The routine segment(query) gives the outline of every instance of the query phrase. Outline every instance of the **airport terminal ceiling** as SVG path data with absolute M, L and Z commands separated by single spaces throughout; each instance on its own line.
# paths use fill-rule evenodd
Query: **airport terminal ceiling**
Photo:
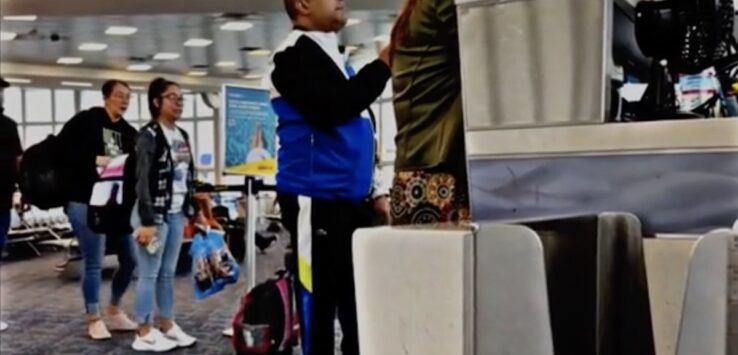
M 6 62 L 55 65 L 60 57 L 81 57 L 84 62 L 74 65 L 91 68 L 126 70 L 129 66 L 138 64 L 149 65 L 154 72 L 185 74 L 192 71 L 206 71 L 208 76 L 231 77 L 259 74 L 266 68 L 270 53 L 290 29 L 289 21 L 283 13 L 272 12 L 241 16 L 231 16 L 219 14 L 153 15 L 126 16 L 122 15 L 71 17 L 53 17 L 39 16 L 36 21 L 2 21 L 2 31 L 17 34 L 14 40 L 1 43 L 0 60 Z M 347 28 L 342 35 L 343 43 L 356 47 L 356 55 L 376 55 L 374 43 L 375 37 L 388 34 L 393 18 L 393 11 L 357 11 L 350 14 L 351 18 L 361 22 Z M 104 34 L 111 25 L 136 27 L 137 32 L 129 36 L 112 36 Z M 253 27 L 243 31 L 227 31 L 220 28 L 228 22 L 249 22 Z M 212 44 L 205 47 L 188 47 L 183 44 L 190 38 L 212 39 Z M 83 51 L 79 48 L 84 44 L 108 45 L 105 49 L 97 51 Z M 162 52 L 163 59 L 155 57 Z

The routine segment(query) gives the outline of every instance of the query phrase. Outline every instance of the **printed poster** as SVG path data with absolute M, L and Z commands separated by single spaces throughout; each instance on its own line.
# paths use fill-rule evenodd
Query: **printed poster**
M 229 174 L 257 176 L 272 176 L 276 174 L 276 129 L 277 119 L 272 109 L 269 90 L 260 88 L 231 85 L 224 85 L 222 91 L 223 104 L 222 109 L 221 129 L 223 140 L 224 173 Z

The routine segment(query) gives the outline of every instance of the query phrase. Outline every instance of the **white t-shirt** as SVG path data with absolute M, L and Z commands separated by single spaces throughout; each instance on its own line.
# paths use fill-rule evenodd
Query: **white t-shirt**
M 187 190 L 187 180 L 189 169 L 191 163 L 191 157 L 189 148 L 181 132 L 176 128 L 172 129 L 165 126 L 161 125 L 164 134 L 169 145 L 174 167 L 174 171 L 172 189 L 172 201 L 170 213 L 177 213 L 182 211 Z

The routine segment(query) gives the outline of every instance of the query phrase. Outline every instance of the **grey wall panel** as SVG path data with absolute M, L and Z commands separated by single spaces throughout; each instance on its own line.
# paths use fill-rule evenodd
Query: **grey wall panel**
M 728 272 L 727 274 L 728 256 L 727 251 L 734 235 L 729 230 L 723 230 L 710 233 L 702 237 L 695 246 L 690 264 L 676 355 L 721 355 L 726 354 L 727 310 Z
M 730 226 L 738 213 L 738 153 L 696 153 L 692 154 L 667 154 L 511 159 L 474 160 L 470 162 L 470 173 L 473 219 L 479 221 L 540 217 L 549 215 L 599 213 L 606 211 L 625 211 L 636 214 L 647 230 L 660 233 L 704 232 L 717 228 Z
M 531 0 L 509 1 L 474 1 L 456 0 L 459 7 L 459 35 L 461 47 L 462 81 L 465 117 L 470 128 L 475 129 L 483 128 L 590 122 L 601 122 L 604 118 L 605 96 L 605 55 L 609 50 L 608 15 L 613 5 L 611 0 Z
M 506 354 L 553 355 L 554 353 L 548 302 L 543 247 L 537 234 L 526 227 L 501 225 L 483 225 L 475 236 L 475 262 L 477 271 L 475 277 L 475 303 L 476 355 L 502 355 Z

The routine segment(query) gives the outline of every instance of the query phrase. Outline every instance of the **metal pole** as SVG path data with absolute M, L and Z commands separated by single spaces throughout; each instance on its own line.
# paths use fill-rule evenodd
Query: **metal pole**
M 726 354 L 738 354 L 738 234 L 734 234 L 731 238 L 728 253 L 727 293 L 727 319 Z
M 245 239 L 245 250 L 246 254 L 245 259 L 246 269 L 244 274 L 246 275 L 247 288 L 249 291 L 256 286 L 256 249 L 255 240 L 257 211 L 256 200 L 253 188 L 253 180 L 251 177 L 247 177 L 247 207 L 246 226 L 245 230 L 246 234 Z

